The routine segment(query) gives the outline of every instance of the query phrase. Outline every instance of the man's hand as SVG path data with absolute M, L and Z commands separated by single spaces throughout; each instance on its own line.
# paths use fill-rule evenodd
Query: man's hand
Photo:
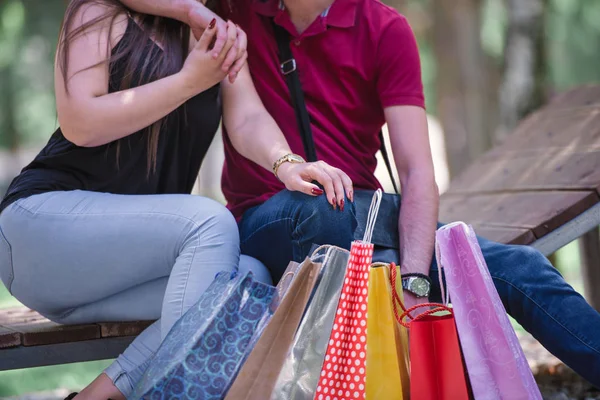
M 212 58 L 217 59 L 230 39 L 228 36 L 228 27 L 233 23 L 223 21 L 223 20 L 199 2 L 194 6 L 189 8 L 187 12 L 187 22 L 196 38 L 199 39 L 211 20 L 216 18 L 217 32 L 212 49 Z M 235 42 L 225 57 L 225 61 L 222 66 L 224 72 L 228 72 L 229 80 L 232 84 L 247 60 L 247 38 L 245 32 L 237 26 L 237 34 Z
M 417 305 L 426 303 L 429 301 L 428 298 L 419 298 L 415 296 L 411 293 L 405 290 L 403 293 L 404 300 L 404 304 L 407 309 Z M 428 310 L 425 306 L 409 313 L 414 317 L 415 317 Z

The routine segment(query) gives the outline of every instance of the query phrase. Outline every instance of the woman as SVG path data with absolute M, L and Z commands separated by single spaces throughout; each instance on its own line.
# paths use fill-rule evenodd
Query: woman
M 272 168 L 289 189 L 317 196 L 324 192 L 311 181 L 323 182 L 329 199 L 343 199 L 345 174 L 327 165 L 288 162 L 290 150 L 277 126 L 264 109 L 254 89 L 246 66 L 236 73 L 245 62 L 245 35 L 233 23 L 226 23 L 227 42 L 220 53 L 210 47 L 217 30 L 214 20 L 196 42 L 187 27 L 176 21 L 129 13 L 117 0 L 72 0 L 67 10 L 57 51 L 55 81 L 59 128 L 33 162 L 13 181 L 0 207 L 0 277 L 12 294 L 27 306 L 58 323 L 69 324 L 115 320 L 156 319 L 106 371 L 76 397 L 88 399 L 120 399 L 130 394 L 160 343 L 177 319 L 194 303 L 219 271 L 237 268 L 239 257 L 239 238 L 235 220 L 224 207 L 209 199 L 189 195 L 202 160 L 220 122 L 220 94 L 222 89 L 224 117 L 233 144 L 244 155 L 265 168 Z

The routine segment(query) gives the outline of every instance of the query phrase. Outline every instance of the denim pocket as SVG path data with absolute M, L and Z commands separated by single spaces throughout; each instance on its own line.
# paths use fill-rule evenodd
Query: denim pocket
M 11 286 L 14 278 L 11 247 L 4 235 L 0 226 L 0 278 L 6 287 L 11 293 Z

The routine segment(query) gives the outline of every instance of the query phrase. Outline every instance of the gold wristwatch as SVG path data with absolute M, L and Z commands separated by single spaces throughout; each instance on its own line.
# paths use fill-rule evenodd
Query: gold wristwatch
M 306 161 L 300 156 L 296 154 L 291 154 L 291 153 L 283 156 L 274 162 L 273 167 L 272 167 L 274 175 L 279 179 L 279 178 L 277 174 L 279 167 L 283 164 L 287 162 L 294 163 L 305 163 Z

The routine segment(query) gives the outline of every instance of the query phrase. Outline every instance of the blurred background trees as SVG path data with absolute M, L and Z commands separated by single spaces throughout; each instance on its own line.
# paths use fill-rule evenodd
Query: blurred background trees
M 418 37 L 421 50 L 428 107 L 431 116 L 440 122 L 445 138 L 448 167 L 451 175 L 457 174 L 476 157 L 506 136 L 520 118 L 543 103 L 553 93 L 578 84 L 600 81 L 600 3 L 596 0 L 387 0 L 388 4 L 397 8 L 408 17 Z M 22 164 L 22 152 L 38 150 L 56 126 L 56 115 L 54 107 L 52 63 L 61 18 L 66 2 L 62 0 L 1 0 L 0 5 L 0 146 L 3 155 L 0 164 L 0 186 L 6 187 L 6 182 Z M 6 161 L 12 155 L 11 162 Z
M 425 89 L 432 130 L 432 145 L 437 162 L 436 171 L 442 180 L 458 174 L 478 156 L 506 137 L 521 118 L 542 104 L 555 93 L 576 85 L 600 82 L 600 0 L 383 0 L 407 16 L 418 38 L 422 60 Z M 66 0 L 0 0 L 0 195 L 4 192 L 10 180 L 40 149 L 56 127 L 57 122 L 53 91 L 53 57 Z M 216 140 L 200 174 L 198 191 L 216 198 L 222 197 L 219 188 L 223 146 Z M 558 257 L 556 265 L 569 275 L 571 268 L 573 277 L 578 276 L 579 258 L 576 245 L 568 255 Z M 0 294 L 0 306 L 14 301 Z M 9 393 L 3 387 L 0 381 L 0 397 Z

